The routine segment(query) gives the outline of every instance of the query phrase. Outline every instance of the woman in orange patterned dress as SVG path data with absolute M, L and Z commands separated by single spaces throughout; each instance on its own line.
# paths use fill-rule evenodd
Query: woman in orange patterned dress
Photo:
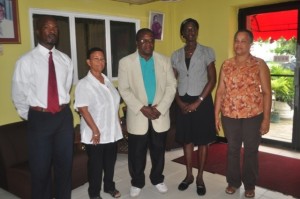
M 252 198 L 255 196 L 255 186 L 258 175 L 258 148 L 261 140 L 261 136 L 268 133 L 270 122 L 271 100 L 270 72 L 268 67 L 262 59 L 255 57 L 250 54 L 250 50 L 253 40 L 253 35 L 251 31 L 245 30 L 238 30 L 234 37 L 234 48 L 235 56 L 224 61 L 221 68 L 215 101 L 215 117 L 216 127 L 219 132 L 222 123 L 223 130 L 228 142 L 227 169 L 226 178 L 228 185 L 225 191 L 229 194 L 234 194 L 243 182 L 245 190 L 245 197 Z M 243 143 L 244 150 L 243 164 L 240 168 L 240 152 Z M 221 119 L 218 117 L 221 111 Z

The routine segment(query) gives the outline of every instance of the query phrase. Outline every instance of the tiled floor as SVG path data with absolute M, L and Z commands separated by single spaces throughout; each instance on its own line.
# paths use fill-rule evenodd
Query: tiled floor
M 166 194 L 160 194 L 150 182 L 148 177 L 151 163 L 148 157 L 148 160 L 146 170 L 146 185 L 142 190 L 140 196 L 136 199 L 151 199 L 155 198 L 162 199 L 196 199 L 200 198 L 207 199 L 236 199 L 245 198 L 243 188 L 241 188 L 233 195 L 229 195 L 224 192 L 226 184 L 225 176 L 204 172 L 204 179 L 208 193 L 202 197 L 198 196 L 196 192 L 196 186 L 194 182 L 186 191 L 178 191 L 177 188 L 178 184 L 185 176 L 185 168 L 183 165 L 173 162 L 172 160 L 182 155 L 182 149 L 176 149 L 166 152 L 166 161 L 164 174 L 165 176 L 165 181 L 168 186 L 169 190 Z M 117 190 L 118 188 L 122 195 L 121 199 L 125 199 L 129 198 L 130 178 L 128 171 L 127 160 L 127 154 L 118 154 L 118 158 L 115 170 L 115 179 Z M 284 195 L 280 193 L 271 191 L 260 187 L 256 187 L 256 199 L 282 199 L 293 198 L 293 197 Z M 264 146 L 260 146 L 260 151 L 262 151 L 290 157 L 299 158 L 300 160 L 300 152 L 288 151 L 276 148 L 272 148 Z M 72 199 L 89 199 L 87 192 L 88 184 L 84 184 L 84 185 L 72 191 Z M 0 199 L 16 199 L 16 197 L 10 195 L 1 190 L 0 191 Z M 101 192 L 102 199 L 112 199 L 110 195 Z M 196 170 L 194 170 L 194 175 L 196 175 Z

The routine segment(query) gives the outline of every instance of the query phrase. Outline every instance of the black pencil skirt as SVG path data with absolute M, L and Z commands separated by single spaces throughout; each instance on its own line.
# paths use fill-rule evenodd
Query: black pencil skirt
M 196 111 L 187 114 L 183 114 L 181 110 L 177 110 L 176 131 L 176 139 L 179 143 L 186 144 L 192 143 L 195 145 L 206 145 L 215 141 L 216 139 L 216 132 L 214 114 L 214 107 L 212 98 L 211 94 L 203 100 L 199 106 Z M 198 96 L 192 96 L 187 95 L 183 96 L 180 96 L 181 100 L 188 103 L 191 103 L 198 99 Z

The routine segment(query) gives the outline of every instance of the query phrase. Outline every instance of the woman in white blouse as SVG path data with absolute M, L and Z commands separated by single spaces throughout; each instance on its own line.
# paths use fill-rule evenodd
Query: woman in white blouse
M 102 72 L 106 64 L 104 52 L 101 48 L 91 48 L 87 54 L 87 63 L 90 69 L 86 77 L 80 80 L 76 87 L 75 94 L 75 101 L 74 108 L 80 112 L 81 116 L 80 130 L 81 134 L 81 142 L 85 144 L 88 157 L 88 179 L 89 185 L 88 192 L 90 199 L 101 199 L 100 193 L 102 181 L 102 172 L 104 172 L 104 192 L 111 194 L 115 199 L 121 196 L 120 192 L 115 188 L 115 184 L 113 180 L 114 170 L 117 154 L 117 141 L 122 138 L 122 133 L 119 121 L 119 116 L 118 114 L 120 99 L 118 92 L 114 86 Z

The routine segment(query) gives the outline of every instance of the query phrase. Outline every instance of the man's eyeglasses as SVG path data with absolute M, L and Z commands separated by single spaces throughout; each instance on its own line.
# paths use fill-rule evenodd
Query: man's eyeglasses
M 93 61 L 98 62 L 105 62 L 107 61 L 103 58 L 92 58 L 89 60 Z
M 142 39 L 141 38 L 140 43 L 145 44 L 146 43 L 153 44 L 154 43 L 154 39 Z

